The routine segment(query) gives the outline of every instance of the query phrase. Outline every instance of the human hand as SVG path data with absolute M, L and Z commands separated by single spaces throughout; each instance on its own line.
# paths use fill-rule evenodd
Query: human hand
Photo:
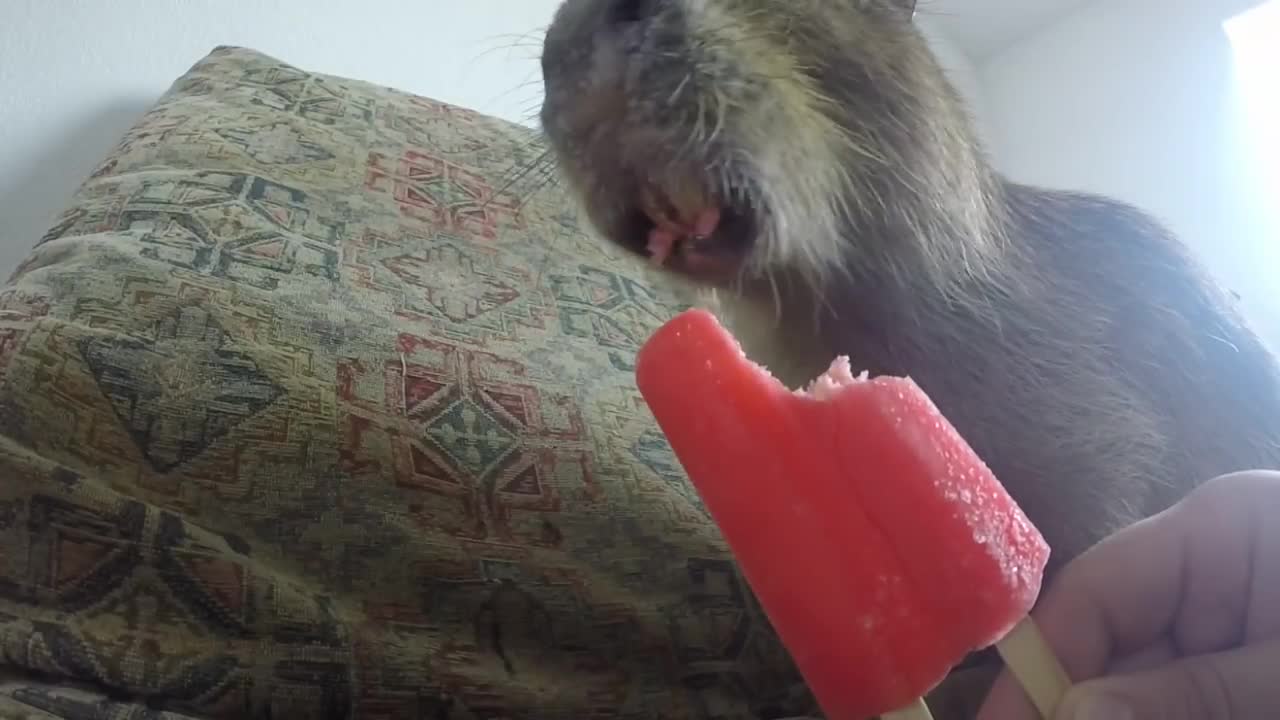
M 1204 485 L 1170 510 L 1118 533 L 1074 561 L 1063 570 L 1032 615 L 1076 684 L 1060 706 L 1053 720 L 1125 720 L 1215 718 L 1226 720 L 1280 717 L 1280 473 L 1249 472 L 1222 477 Z M 1039 716 L 1007 672 L 996 682 L 978 720 L 1031 720 Z

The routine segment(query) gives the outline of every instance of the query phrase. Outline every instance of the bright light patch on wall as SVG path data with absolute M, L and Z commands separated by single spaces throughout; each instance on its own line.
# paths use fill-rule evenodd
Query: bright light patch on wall
M 1224 26 L 1235 56 L 1235 75 L 1249 151 L 1259 180 L 1263 183 L 1264 200 L 1274 209 L 1280 202 L 1280 0 L 1268 1 L 1226 22 Z

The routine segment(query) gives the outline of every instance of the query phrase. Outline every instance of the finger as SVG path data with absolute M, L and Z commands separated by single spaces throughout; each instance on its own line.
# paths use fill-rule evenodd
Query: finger
M 1166 637 L 1147 647 L 1123 657 L 1113 659 L 1102 674 L 1108 675 L 1129 674 L 1151 670 L 1165 665 L 1178 659 L 1180 655 L 1173 641 Z
M 1280 643 L 1251 646 L 1225 653 L 1185 658 L 1157 670 L 1131 675 L 1110 677 L 1079 685 L 1068 693 L 1054 720 L 1190 720 L 1194 718 L 1220 718 L 1224 720 L 1249 720 L 1276 717 L 1280 702 L 1280 684 L 1275 681 L 1275 668 L 1280 666 Z
M 1245 642 L 1252 642 L 1265 639 L 1280 639 L 1280 474 L 1265 474 L 1257 473 L 1237 479 L 1242 483 L 1252 483 L 1261 486 L 1269 486 L 1270 491 L 1263 491 L 1264 498 L 1250 504 L 1254 522 L 1259 528 L 1250 551 L 1254 560 L 1252 570 L 1250 604 L 1246 611 Z
M 1214 652 L 1238 642 L 1246 616 L 1263 618 L 1254 624 L 1262 628 L 1280 603 L 1250 602 L 1250 562 L 1259 548 L 1252 541 L 1260 535 L 1267 508 L 1280 507 L 1280 474 L 1250 473 L 1213 480 L 1171 510 L 1121 531 L 1073 561 L 1063 570 L 1033 613 L 1044 636 L 1075 681 L 1098 677 L 1118 658 L 1126 658 L 1155 646 L 1172 644 L 1173 652 Z M 979 718 L 986 719 L 1036 717 L 1018 684 L 1006 672 L 997 680 Z M 1269 510 L 1270 517 L 1280 517 L 1280 510 Z
M 1177 508 L 1134 525 L 1105 540 L 1067 566 L 1049 588 L 1033 614 L 1043 634 L 1073 679 L 1087 679 L 1103 673 L 1112 659 L 1128 655 L 1150 645 L 1172 628 L 1183 586 L 1184 558 Z
M 1177 509 L 1187 569 L 1183 594 L 1171 635 L 1182 655 L 1210 654 L 1238 646 L 1245 641 L 1250 609 L 1262 588 L 1254 582 L 1280 560 L 1280 545 L 1268 550 L 1261 544 L 1268 532 L 1268 526 L 1280 519 L 1280 476 L 1262 473 L 1242 473 L 1215 478 L 1188 497 Z M 1264 507 L 1275 507 L 1269 519 L 1258 512 Z M 1273 595 L 1265 607 L 1276 608 Z
M 1138 628 L 1128 628 L 1130 634 L 1158 636 L 1160 629 L 1169 627 L 1176 612 L 1181 574 L 1181 554 L 1166 516 L 1159 516 L 1121 531 L 1067 565 L 1032 614 L 1045 638 L 1074 681 L 1092 678 L 1105 672 L 1111 658 L 1131 654 L 1116 650 L 1114 617 L 1138 617 Z M 1029 720 L 1040 717 L 1017 681 L 1006 671 L 997 679 L 978 716 L 979 720 Z M 1107 592 L 1129 590 L 1116 599 L 1109 598 Z M 1133 640 L 1127 644 L 1139 649 L 1142 644 Z M 1122 580 L 1113 576 L 1128 573 Z
M 994 684 L 979 716 L 979 720 L 1039 720 L 1038 712 L 1026 697 L 1019 684 L 1003 673 Z M 1163 638 L 1152 645 L 1127 656 L 1112 661 L 1105 670 L 1105 675 L 1122 675 L 1150 671 L 1167 665 L 1180 657 L 1172 640 L 1168 638 Z
M 1091 550 L 1066 567 L 1035 612 L 1036 620 L 1075 680 L 1099 676 L 1115 658 L 1125 657 L 1171 637 L 1182 656 L 1217 652 L 1241 644 L 1254 602 L 1254 564 L 1260 568 L 1269 564 L 1255 559 L 1266 524 L 1261 507 L 1275 507 L 1272 517 L 1280 517 L 1280 474 L 1249 473 L 1220 477 L 1204 485 L 1170 510 L 1122 531 Z

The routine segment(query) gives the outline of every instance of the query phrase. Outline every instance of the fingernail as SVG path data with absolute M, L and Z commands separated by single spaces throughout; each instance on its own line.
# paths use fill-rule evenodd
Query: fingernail
M 1073 720 L 1133 720 L 1136 716 L 1132 709 L 1124 702 L 1111 695 L 1104 693 L 1094 693 L 1079 699 L 1074 711 L 1070 716 Z

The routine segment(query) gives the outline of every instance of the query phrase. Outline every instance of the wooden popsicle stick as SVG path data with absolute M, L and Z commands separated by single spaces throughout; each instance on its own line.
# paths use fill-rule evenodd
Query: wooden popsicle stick
M 909 706 L 893 712 L 887 713 L 881 716 L 881 720 L 933 720 L 933 717 L 922 697 Z
M 997 649 L 1011 673 L 1015 677 L 1043 718 L 1051 718 L 1055 709 L 1072 684 L 1070 678 L 1032 619 L 1028 616 L 1021 621 L 1006 637 L 997 644 Z

